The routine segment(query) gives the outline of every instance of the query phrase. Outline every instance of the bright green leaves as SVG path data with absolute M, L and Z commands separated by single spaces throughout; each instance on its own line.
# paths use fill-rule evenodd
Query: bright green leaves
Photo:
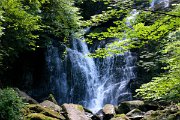
M 74 1 L 72 0 L 49 0 L 49 2 L 47 2 L 43 5 L 42 10 L 43 23 L 47 26 L 46 28 L 49 33 L 52 34 L 53 34 L 58 37 L 67 37 L 74 32 L 80 27 L 81 23 L 80 19 L 82 18 L 80 16 L 79 18 L 78 8 L 76 7 L 74 7 Z
M 38 36 L 32 33 L 40 29 L 40 25 L 38 23 L 41 17 L 30 14 L 24 10 L 22 4 L 20 0 L 2 0 L 0 3 L 1 8 L 4 10 L 3 17 L 4 15 L 4 20 L 3 25 L 5 29 L 5 33 L 2 37 L 2 39 L 3 43 L 7 43 L 10 48 L 10 46 L 9 42 L 11 42 L 11 45 L 16 44 L 16 47 L 21 47 L 19 48 L 26 47 L 35 47 L 35 41 L 33 40 L 37 39 Z
M 74 0 L 1 0 L 0 3 L 0 63 L 4 59 L 5 63 L 8 63 L 4 58 L 12 62 L 19 54 L 27 50 L 35 50 L 39 47 L 43 47 L 48 44 L 49 44 L 52 39 L 57 38 L 61 42 L 67 38 L 72 34 L 77 31 L 80 27 L 81 23 L 79 15 L 78 8 L 74 6 Z
M 158 77 L 154 77 L 152 81 L 146 84 L 142 85 L 140 89 L 137 90 L 138 94 L 136 95 L 143 97 L 144 99 L 151 100 L 166 100 L 170 101 L 179 102 L 180 100 L 180 75 L 179 77 L 180 71 L 180 38 L 180 30 L 177 30 L 177 31 L 170 34 L 166 41 L 167 41 L 163 50 L 162 51 L 163 57 L 161 58 L 163 63 L 167 63 L 167 67 L 162 68 L 169 71 L 168 72 Z

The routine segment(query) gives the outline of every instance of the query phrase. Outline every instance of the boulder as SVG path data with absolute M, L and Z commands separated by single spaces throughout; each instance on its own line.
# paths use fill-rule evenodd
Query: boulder
M 40 117 L 42 118 L 45 117 L 49 118 L 48 117 L 53 119 L 54 117 L 54 119 L 65 120 L 65 117 L 61 114 L 51 109 L 47 108 L 44 107 L 39 104 L 29 104 L 28 106 L 27 104 L 23 111 L 25 117 L 30 119 L 31 120 L 30 118 L 32 118 L 32 120 L 34 120 L 35 117 L 39 118 L 38 117 L 40 118 L 36 120 L 41 120 Z M 43 118 L 42 120 L 44 120 Z
M 114 106 L 110 104 L 106 104 L 103 108 L 102 110 L 104 117 L 103 116 L 104 120 L 108 120 L 112 118 L 114 118 L 112 117 L 116 114 L 115 111 L 115 107 Z
M 19 88 L 14 88 L 14 89 L 22 99 L 23 101 L 24 102 L 32 104 L 38 104 L 38 102 L 34 99 L 32 98 L 24 92 L 18 89 Z
M 132 120 L 139 120 L 143 118 L 145 113 L 141 111 L 138 109 L 134 109 L 132 110 L 125 115 L 129 117 L 127 118 L 130 118 Z
M 177 105 L 174 105 L 170 106 L 166 108 L 163 110 L 149 111 L 147 112 L 142 120 L 180 120 L 180 110 Z
M 138 108 L 136 109 L 140 109 L 144 106 L 144 102 L 139 100 L 135 100 L 133 101 L 125 101 L 123 102 L 117 107 L 116 112 L 120 114 L 125 113 L 125 114 L 132 110 Z
M 124 114 L 119 114 L 115 115 L 112 119 L 109 120 L 131 120 Z
M 43 107 L 47 107 L 47 108 L 51 109 L 60 113 L 62 110 L 62 108 L 58 105 L 48 100 L 43 101 L 42 103 L 40 103 Z
M 84 109 L 81 105 L 71 104 L 64 104 L 63 103 L 62 108 L 64 112 L 64 116 L 65 116 L 67 120 L 92 120 L 92 119 L 86 116 Z
M 59 120 L 59 119 L 46 116 L 44 114 L 38 113 L 33 113 L 29 114 L 26 118 L 29 120 Z
M 156 110 L 160 107 L 155 103 L 151 103 L 138 100 L 133 100 L 135 101 L 126 101 L 122 102 L 120 105 L 119 104 L 117 108 L 116 106 L 116 111 L 119 115 L 120 114 L 124 113 L 125 114 L 129 112 L 134 109 L 138 109 L 142 111 L 146 112 L 150 110 Z

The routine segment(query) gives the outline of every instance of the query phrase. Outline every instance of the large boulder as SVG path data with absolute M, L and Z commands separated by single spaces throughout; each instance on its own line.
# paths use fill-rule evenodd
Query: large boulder
M 71 104 L 64 104 L 63 103 L 62 108 L 64 112 L 64 116 L 65 116 L 67 120 L 90 120 L 92 119 L 88 117 L 85 113 L 84 109 L 81 105 Z
M 117 108 L 117 110 L 116 108 L 117 113 L 121 114 L 124 113 L 125 114 L 134 109 L 140 109 L 146 104 L 142 101 L 138 100 L 133 100 L 135 101 L 125 101 L 120 104 Z
M 41 103 L 40 103 L 43 107 L 47 107 L 47 108 L 51 109 L 60 113 L 62 110 L 62 108 L 58 105 L 53 102 L 49 101 L 50 100 L 46 100 L 44 101 Z
M 132 120 L 139 120 L 143 118 L 145 113 L 138 109 L 134 109 L 132 110 L 125 115 L 129 117 L 127 118 L 130 118 Z
M 116 113 L 115 112 L 115 107 L 114 106 L 110 104 L 106 104 L 103 108 L 102 111 L 104 116 L 104 120 L 108 120 L 112 118 L 113 118 Z
M 152 110 L 157 110 L 159 106 L 158 105 L 154 103 L 150 103 L 138 100 L 134 100 L 132 101 L 125 101 L 118 105 L 117 109 L 116 107 L 116 111 L 119 115 L 120 114 L 124 113 L 125 114 L 129 112 L 134 109 L 139 109 L 139 110 L 147 112 L 147 111 Z
M 51 120 L 51 119 L 54 120 L 58 119 L 59 120 L 65 120 L 65 117 L 61 114 L 51 109 L 44 107 L 39 104 L 29 104 L 28 106 L 27 104 L 23 111 L 25 118 L 29 120 L 35 120 L 35 118 L 37 118 L 36 120 L 47 120 L 43 118 L 48 118 L 48 120 L 50 119 Z

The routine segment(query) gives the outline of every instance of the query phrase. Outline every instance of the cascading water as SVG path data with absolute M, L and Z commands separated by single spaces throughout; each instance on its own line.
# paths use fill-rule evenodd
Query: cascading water
M 56 99 L 57 99 L 59 103 L 61 103 L 65 101 L 67 101 L 67 93 L 68 89 L 67 80 L 67 76 L 64 65 L 63 61 L 60 57 L 59 53 L 58 48 L 53 46 L 54 45 L 50 45 L 47 50 L 46 58 L 48 70 L 49 70 L 50 78 L 50 86 L 52 93 L 56 95 Z
M 129 87 L 131 80 L 136 79 L 136 68 L 135 64 L 136 60 L 136 55 L 131 52 L 127 52 L 122 55 L 116 55 L 103 59 L 97 59 L 95 60 L 85 55 L 89 54 L 89 50 L 87 44 L 81 40 L 77 39 L 73 39 L 71 44 L 72 44 L 70 48 L 66 48 L 68 54 L 62 59 L 62 53 L 60 53 L 58 48 L 52 45 L 48 47 L 46 59 L 48 68 L 50 75 L 50 85 L 51 90 L 57 99 L 59 104 L 66 103 L 74 103 L 81 104 L 88 108 L 94 112 L 96 112 L 102 108 L 106 104 L 112 104 L 117 105 L 120 101 L 127 100 L 131 100 L 132 98 L 131 92 Z M 131 21 L 135 18 L 138 13 L 136 10 L 133 10 L 130 17 L 127 20 L 127 26 L 131 27 L 130 26 Z
M 71 65 L 71 81 L 74 84 L 72 88 L 71 87 L 71 92 L 72 96 L 75 94 L 79 94 L 79 96 L 77 96 L 73 99 L 77 99 L 71 101 L 73 102 L 77 100 L 78 97 L 79 99 L 77 102 L 84 105 L 85 107 L 89 108 L 92 106 L 94 106 L 93 99 L 94 98 L 96 97 L 96 87 L 97 89 L 96 83 L 98 83 L 100 81 L 98 77 L 99 75 L 94 61 L 93 58 L 91 58 L 85 55 L 89 54 L 89 51 L 86 43 L 81 41 L 82 40 L 74 39 L 72 43 L 73 45 L 74 46 L 70 49 L 67 49 L 68 54 Z
M 81 40 L 73 39 L 71 48 L 67 48 L 67 55 L 62 59 L 61 55 L 57 47 L 55 47 L 52 45 L 48 47 L 46 59 L 48 68 L 50 75 L 50 87 L 52 92 L 60 104 L 65 103 L 74 103 L 81 104 L 88 108 L 94 112 L 96 112 L 101 109 L 104 105 L 109 103 L 116 105 L 121 101 L 126 100 L 131 100 L 132 98 L 129 86 L 130 81 L 136 78 L 135 67 L 136 58 L 134 54 L 130 52 L 127 52 L 123 55 L 115 55 L 111 57 L 103 59 L 96 59 L 96 63 L 93 58 L 86 56 L 89 52 L 87 44 Z

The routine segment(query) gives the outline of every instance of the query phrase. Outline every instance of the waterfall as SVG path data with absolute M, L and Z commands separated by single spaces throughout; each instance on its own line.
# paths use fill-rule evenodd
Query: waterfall
M 90 107 L 95 105 L 94 101 L 93 100 L 96 96 L 96 92 L 97 88 L 96 84 L 100 81 L 98 76 L 99 76 L 97 69 L 97 68 L 93 59 L 93 58 L 87 56 L 88 53 L 89 55 L 89 51 L 86 43 L 81 40 L 75 39 L 72 42 L 73 46 L 70 50 L 69 47 L 67 50 L 70 62 L 71 62 L 71 81 L 74 84 L 72 88 L 71 87 L 71 92 L 72 96 L 75 94 L 79 94 L 74 99 L 75 99 L 79 98 L 80 102 L 79 100 L 78 103 L 83 104 L 85 107 L 90 108 Z M 76 101 L 74 100 L 71 102 Z M 79 93 L 74 93 L 77 92 Z
M 60 57 L 59 53 L 58 48 L 53 46 L 54 45 L 50 45 L 47 49 L 46 58 L 47 65 L 49 72 L 50 80 L 50 84 L 51 92 L 56 95 L 57 96 L 55 96 L 58 102 L 59 103 L 63 103 L 61 102 L 67 101 L 67 94 L 68 90 L 67 79 L 67 74 L 66 74 L 64 65 L 63 61 Z
M 94 112 L 98 112 L 105 104 L 111 104 L 116 105 L 120 102 L 126 100 L 132 100 L 132 97 L 130 89 L 130 82 L 136 78 L 136 65 L 135 67 L 136 59 L 136 54 L 129 51 L 123 54 L 115 55 L 111 57 L 108 57 L 104 59 L 96 59 L 86 56 L 90 53 L 86 42 L 82 42 L 84 38 L 80 39 L 73 38 L 71 42 L 71 47 L 66 49 L 67 53 L 65 57 L 63 58 L 61 53 L 57 45 L 50 45 L 47 50 L 46 56 L 47 66 L 50 75 L 50 87 L 52 92 L 55 96 L 59 104 L 66 103 L 73 103 L 80 104 Z M 135 19 L 135 18 L 138 13 L 136 10 L 133 10 L 130 17 L 127 20 L 127 24 L 130 28 L 131 24 L 131 21 Z
M 93 58 L 86 56 L 89 52 L 87 44 L 81 40 L 75 38 L 72 42 L 72 47 L 67 49 L 67 54 L 63 61 L 60 55 L 58 48 L 52 45 L 48 47 L 46 57 L 47 64 L 50 75 L 50 80 L 51 90 L 60 104 L 63 103 L 75 103 L 83 105 L 94 112 L 96 112 L 102 108 L 106 104 L 110 103 L 116 105 L 121 101 L 126 100 L 131 100 L 132 98 L 130 90 L 128 84 L 129 86 L 130 81 L 136 77 L 135 72 L 135 64 L 136 58 L 131 52 L 127 52 L 123 55 L 116 55 L 103 59 L 97 59 L 96 62 Z

